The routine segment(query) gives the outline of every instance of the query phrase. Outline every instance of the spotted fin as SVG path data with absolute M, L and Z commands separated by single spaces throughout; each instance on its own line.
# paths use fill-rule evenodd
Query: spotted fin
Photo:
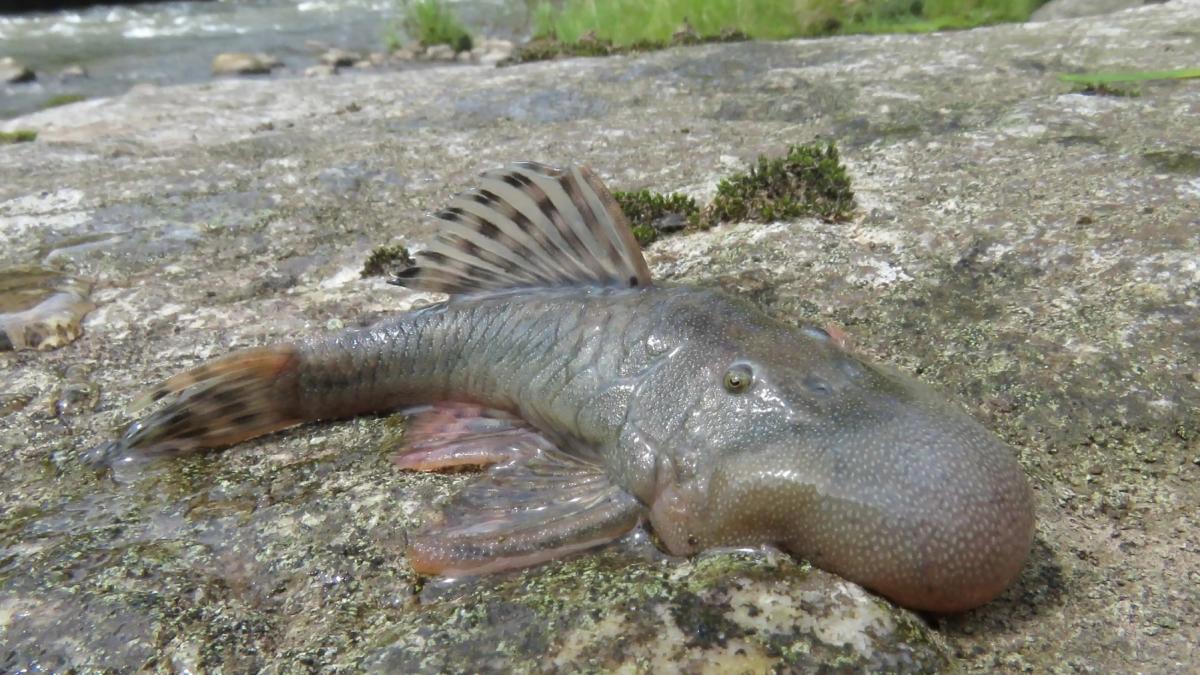
M 129 408 L 135 411 L 163 399 L 166 404 L 132 424 L 121 438 L 93 449 L 86 459 L 93 464 L 110 464 L 136 453 L 146 454 L 227 446 L 305 421 L 295 411 L 295 378 L 298 360 L 294 347 L 286 344 L 272 347 L 248 350 L 219 358 L 172 377 L 134 401 Z
M 619 205 L 597 176 L 587 167 L 571 166 L 560 169 L 532 162 L 521 162 L 483 174 L 479 186 L 460 194 L 434 216 L 441 230 L 429 247 L 416 255 L 417 265 L 400 273 L 392 282 L 412 289 L 456 294 L 517 288 L 581 285 L 633 287 L 651 285 L 651 276 L 636 240 Z
M 410 536 L 408 554 L 411 566 L 421 574 L 449 576 L 468 576 L 533 565 L 610 542 L 637 526 L 643 509 L 637 501 L 613 484 L 590 453 L 565 451 L 514 416 L 473 406 L 441 404 L 419 411 L 409 423 L 408 446 L 396 461 L 404 468 L 430 470 L 467 465 L 488 465 L 488 470 L 450 499 L 438 521 Z

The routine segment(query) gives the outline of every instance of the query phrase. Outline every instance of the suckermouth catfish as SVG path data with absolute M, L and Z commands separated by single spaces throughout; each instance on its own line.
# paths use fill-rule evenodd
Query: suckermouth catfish
M 1034 523 L 1031 492 L 1021 466 L 995 435 L 919 382 L 847 351 L 824 330 L 779 322 L 746 302 L 709 288 L 655 284 L 621 209 L 596 175 L 588 169 L 523 162 L 490 173 L 435 215 L 443 230 L 395 282 L 411 289 L 449 293 L 449 300 L 359 330 L 234 353 L 173 377 L 142 398 L 143 403 L 169 399 L 98 452 L 111 460 L 132 453 L 222 447 L 308 421 L 395 410 L 411 413 L 400 468 L 425 471 L 464 466 L 487 468 L 448 505 L 440 520 L 409 539 L 408 559 L 419 574 L 458 576 L 527 566 L 612 541 L 646 521 L 670 553 L 683 556 L 712 547 L 772 544 L 910 608 L 942 612 L 964 611 L 993 599 L 1015 578 L 1030 549 Z

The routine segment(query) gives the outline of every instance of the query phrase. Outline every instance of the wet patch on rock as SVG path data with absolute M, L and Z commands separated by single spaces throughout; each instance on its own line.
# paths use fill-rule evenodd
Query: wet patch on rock
M 454 669 L 481 671 L 518 669 L 565 671 L 588 669 L 606 671 L 631 666 L 642 672 L 714 668 L 722 672 L 757 672 L 781 667 L 803 671 L 827 668 L 897 672 L 937 672 L 948 664 L 942 645 L 913 614 L 893 608 L 850 584 L 775 553 L 712 552 L 690 561 L 646 561 L 614 549 L 552 564 L 487 583 L 471 583 L 461 594 L 441 597 L 416 609 L 413 615 L 394 628 L 394 642 L 364 662 L 371 672 L 421 672 Z
M 59 348 L 77 339 L 82 333 L 81 321 L 95 306 L 90 300 L 91 286 L 89 282 L 50 269 L 33 266 L 25 266 L 0 270 L 0 350 L 46 350 Z

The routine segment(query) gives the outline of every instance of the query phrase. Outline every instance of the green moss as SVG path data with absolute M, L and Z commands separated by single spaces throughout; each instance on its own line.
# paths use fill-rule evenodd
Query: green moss
M 728 29 L 712 35 L 702 36 L 689 31 L 680 31 L 669 39 L 659 40 L 639 40 L 618 44 L 611 40 L 589 33 L 572 40 L 564 40 L 552 34 L 538 36 L 518 48 L 511 57 L 500 64 L 504 65 L 571 57 L 592 57 L 655 51 L 674 46 L 708 43 L 745 41 L 748 37 L 740 31 Z
M 403 18 L 400 23 L 400 28 L 410 37 L 415 39 L 425 46 L 444 44 L 451 46 L 457 52 L 470 51 L 473 46 L 472 38 L 455 13 L 441 0 L 408 0 L 404 3 Z M 400 41 L 394 31 L 385 39 L 391 48 L 399 47 Z
M 392 276 L 404 268 L 413 266 L 415 262 L 404 245 L 383 245 L 375 248 L 367 258 L 360 273 L 361 278 L 384 275 Z
M 748 172 L 736 174 L 720 181 L 715 199 L 701 211 L 692 197 L 677 193 L 666 194 L 649 191 L 615 191 L 613 195 L 628 219 L 634 236 L 644 248 L 663 236 L 690 229 L 705 228 L 726 222 L 764 222 L 808 216 L 815 216 L 831 222 L 847 220 L 855 207 L 849 176 L 834 144 L 791 145 L 785 157 L 773 159 L 761 156 Z
M 51 108 L 87 100 L 86 96 L 80 94 L 70 93 L 53 96 L 42 105 L 43 109 Z
M 1093 83 L 1078 86 L 1075 90 L 1076 93 L 1087 95 L 1125 97 L 1135 97 L 1140 96 L 1140 91 L 1134 89 L 1124 88 L 1102 83 Z
M 841 163 L 836 146 L 832 144 L 791 145 L 785 157 L 773 159 L 761 156 L 749 172 L 728 178 L 719 183 L 716 196 L 700 215 L 699 224 L 705 227 L 722 222 L 764 222 L 808 216 L 815 216 L 831 222 L 847 220 L 855 207 L 853 192 L 845 166 Z
M 7 144 L 11 144 L 34 141 L 37 137 L 37 132 L 32 130 L 26 130 L 22 129 L 9 132 L 0 131 L 0 145 Z
M 679 193 L 665 194 L 642 190 L 634 192 L 615 191 L 613 195 L 630 222 L 634 234 L 641 246 L 647 246 L 661 236 L 682 230 L 695 219 L 699 211 L 698 207 L 692 198 Z

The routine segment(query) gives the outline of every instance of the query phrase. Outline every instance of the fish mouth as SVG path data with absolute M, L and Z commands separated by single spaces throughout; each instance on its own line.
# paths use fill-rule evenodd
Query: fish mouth
M 981 605 L 999 595 L 1016 578 L 1030 550 L 1034 528 L 1033 499 L 1024 471 L 1007 446 L 966 414 L 944 404 L 929 405 L 911 400 L 865 409 L 853 424 L 828 425 L 828 430 L 776 443 L 773 449 L 726 458 L 713 473 L 699 526 L 703 529 L 702 546 L 773 543 L 816 566 L 864 586 L 905 607 L 941 613 L 959 612 Z
M 1023 469 L 1000 439 L 961 411 L 939 403 L 932 405 L 899 406 L 887 422 L 860 429 L 857 438 L 848 438 L 849 446 L 860 448 L 857 468 L 840 467 L 817 501 L 822 517 L 842 531 L 843 543 L 826 542 L 814 563 L 836 572 L 910 608 L 941 613 L 959 612 L 984 604 L 1002 593 L 1019 573 L 1030 550 L 1034 531 L 1033 497 Z

